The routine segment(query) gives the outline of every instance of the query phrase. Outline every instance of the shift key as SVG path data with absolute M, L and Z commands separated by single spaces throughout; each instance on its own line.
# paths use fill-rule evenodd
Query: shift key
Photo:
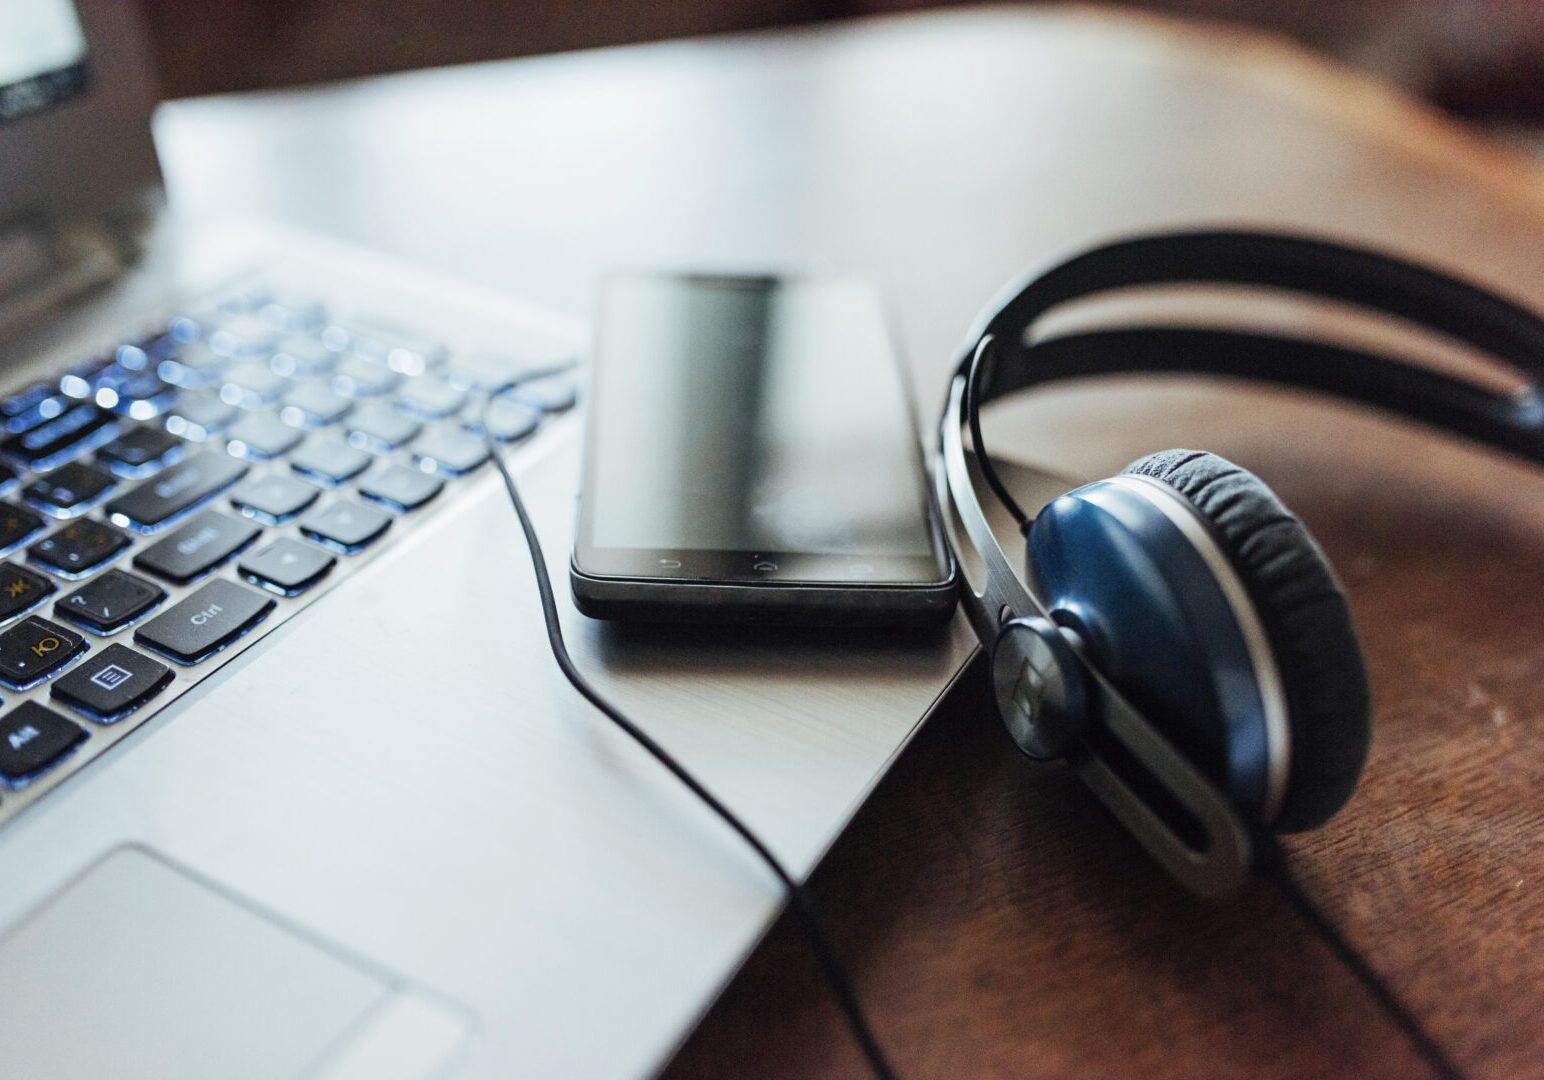
M 238 480 L 249 470 L 246 463 L 222 453 L 206 452 L 188 458 L 108 503 L 105 510 L 115 523 L 146 531 L 154 530 L 179 514 L 206 501 Z
M 277 602 L 273 599 L 223 579 L 217 579 L 207 583 L 176 605 L 139 628 L 135 633 L 135 640 L 184 664 L 196 663 L 229 644 L 256 625 L 272 611 Z

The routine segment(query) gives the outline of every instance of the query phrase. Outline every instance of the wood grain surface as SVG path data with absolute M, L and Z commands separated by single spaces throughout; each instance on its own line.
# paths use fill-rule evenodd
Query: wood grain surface
M 1544 308 L 1544 176 L 1379 87 L 1269 40 L 1213 28 L 1071 10 L 988 9 L 863 22 L 815 30 L 652 46 L 428 74 L 298 94 L 178 104 L 159 127 L 174 201 L 186 216 L 266 215 L 385 248 L 573 312 L 588 309 L 597 274 L 612 265 L 783 266 L 822 258 L 878 278 L 894 297 L 924 407 L 939 401 L 952 350 L 977 307 L 1023 267 L 1133 229 L 1225 222 L 1304 228 L 1420 256 Z M 1286 391 L 1168 379 L 1100 381 L 1049 390 L 1002 409 L 988 426 L 992 446 L 1082 480 L 1108 474 L 1137 455 L 1172 445 L 1212 448 L 1260 472 L 1309 523 L 1343 575 L 1368 657 L 1375 701 L 1375 741 L 1361 791 L 1328 827 L 1286 841 L 1303 884 L 1472 1076 L 1544 1076 L 1544 471 L 1361 410 Z M 1264 885 L 1221 905 L 1198 902 L 1171 885 L 1067 774 L 1017 757 L 973 681 L 922 733 L 815 876 L 818 895 L 880 1034 L 906 1076 L 1420 1076 L 1423 1068 L 1362 990 Z M 782 922 L 758 949 L 666 1073 L 682 1077 L 849 1077 L 861 1067 L 799 936 Z M 1379 336 L 1323 307 L 1266 309 L 1267 321 Z M 1443 350 L 1434 362 L 1474 364 Z

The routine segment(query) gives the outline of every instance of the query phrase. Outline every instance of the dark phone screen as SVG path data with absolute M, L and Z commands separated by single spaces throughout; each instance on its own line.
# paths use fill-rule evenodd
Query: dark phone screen
M 577 562 L 584 572 L 724 580 L 938 582 L 948 575 L 930 513 L 912 414 L 877 290 L 856 280 L 638 276 L 613 278 L 604 290 L 595 362 Z

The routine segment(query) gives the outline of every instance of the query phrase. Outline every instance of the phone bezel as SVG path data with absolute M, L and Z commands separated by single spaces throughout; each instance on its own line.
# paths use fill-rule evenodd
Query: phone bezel
M 576 595 L 588 588 L 593 594 L 603 582 L 672 587 L 681 585 L 733 587 L 742 600 L 740 590 L 815 589 L 909 591 L 950 589 L 954 581 L 954 567 L 936 508 L 918 432 L 916 405 L 897 345 L 898 338 L 889 310 L 880 302 L 887 346 L 895 376 L 899 380 L 911 429 L 919 512 L 923 515 L 931 549 L 928 555 L 903 555 L 677 548 L 634 548 L 600 547 L 591 543 L 595 513 L 594 472 L 598 437 L 593 423 L 586 423 L 579 505 L 571 564 Z M 631 271 L 609 274 L 602 284 L 602 307 L 606 291 L 627 280 L 671 280 L 722 287 L 740 285 L 759 288 L 782 283 L 851 283 L 851 279 L 818 275 L 639 272 Z M 598 329 L 591 379 L 591 402 L 604 391 L 604 363 L 602 356 L 606 326 Z M 613 599 L 632 594 L 602 589 Z

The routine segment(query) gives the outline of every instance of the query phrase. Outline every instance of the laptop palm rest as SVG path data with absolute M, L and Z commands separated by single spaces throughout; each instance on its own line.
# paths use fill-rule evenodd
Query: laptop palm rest
M 127 846 L 114 849 L 0 938 L 0 985 L 8 988 L 0 1032 L 7 1074 L 32 1078 L 111 1076 L 116 1078 L 305 1077 L 320 1080 L 447 1076 L 464 1052 L 472 1026 L 463 1012 L 206 883 L 144 848 Z

